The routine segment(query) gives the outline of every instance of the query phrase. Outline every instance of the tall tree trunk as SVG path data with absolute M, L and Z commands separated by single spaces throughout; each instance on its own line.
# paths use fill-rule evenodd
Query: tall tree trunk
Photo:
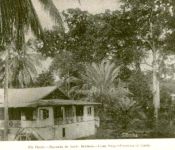
M 153 78 L 152 83 L 153 81 L 153 98 L 154 110 L 154 114 L 156 123 L 157 125 L 158 119 L 158 114 L 160 106 L 160 91 L 159 86 L 158 71 L 158 67 L 156 55 L 156 51 L 154 49 L 153 51 L 153 64 L 152 62 L 153 68 Z
M 4 91 L 4 140 L 7 141 L 8 139 L 8 123 L 9 119 L 8 110 L 8 84 L 9 80 L 8 82 L 9 78 L 8 80 L 9 72 L 9 46 L 6 46 L 7 56 L 6 55 L 5 66 L 5 76 Z
M 159 84 L 158 71 L 159 71 L 157 59 L 157 47 L 155 45 L 153 31 L 153 23 L 151 21 L 152 17 L 152 13 L 151 11 L 150 24 L 150 31 L 152 42 L 151 42 L 153 60 L 152 64 L 153 72 L 153 81 L 152 79 L 153 85 L 153 101 L 154 109 L 155 125 L 157 129 L 158 117 L 160 116 L 158 116 L 160 105 L 160 93 Z
M 67 88 L 67 94 L 70 99 L 70 76 L 69 69 L 67 75 L 68 75 L 67 79 L 68 77 Z

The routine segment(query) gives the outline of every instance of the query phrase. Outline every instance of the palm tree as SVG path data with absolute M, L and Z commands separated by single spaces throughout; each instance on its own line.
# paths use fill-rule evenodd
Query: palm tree
M 32 0 L 6 0 L 1 0 L 0 11 L 0 22 L 1 20 L 0 29 L 0 44 L 4 44 L 11 41 L 13 38 L 16 43 L 18 49 L 20 49 L 20 47 L 25 41 L 25 31 L 29 29 L 31 29 L 31 30 L 35 35 L 40 37 L 42 32 L 42 28 L 38 17 L 33 5 Z M 57 9 L 52 1 L 53 0 L 39 0 L 46 10 L 48 10 L 50 14 L 55 20 L 63 29 L 63 25 L 61 17 Z
M 85 66 L 85 74 L 82 74 L 82 79 L 77 80 L 79 79 L 74 80 L 79 83 L 78 85 L 72 88 L 70 93 L 76 91 L 77 94 L 84 95 L 86 100 L 92 100 L 99 101 L 103 104 L 108 99 L 118 91 L 115 85 L 116 78 L 118 77 L 119 67 L 116 67 L 115 64 L 108 61 L 102 61 L 101 63 L 97 64 L 98 63 L 93 63 Z
M 114 63 L 110 63 L 109 61 L 103 61 L 99 64 L 93 63 L 91 65 L 87 65 L 86 70 L 86 75 L 83 76 L 84 81 L 91 87 L 92 94 L 93 93 L 98 97 L 99 97 L 101 102 L 103 103 L 103 96 L 109 96 L 112 91 L 114 91 L 115 87 L 114 83 L 118 75 L 119 70 L 118 66 L 117 68 Z
M 32 0 L 0 0 L 0 43 L 1 51 L 7 51 L 7 55 L 5 65 L 5 76 L 4 93 L 5 123 L 4 136 L 5 140 L 8 140 L 8 106 L 8 84 L 9 77 L 8 79 L 9 71 L 9 52 L 11 48 L 11 45 L 14 41 L 17 51 L 21 51 L 24 43 L 25 43 L 25 37 L 26 31 L 27 31 L 31 30 L 36 36 L 42 38 L 43 40 L 42 33 L 42 27 L 39 21 L 39 19 L 33 5 Z M 63 30 L 63 26 L 61 18 L 59 13 L 52 0 L 39 0 L 43 5 L 45 9 L 47 9 L 55 20 L 57 22 L 61 25 L 61 26 Z
M 103 61 L 100 63 L 93 63 L 85 66 L 85 73 L 83 74 L 81 79 L 73 78 L 76 84 L 76 86 L 72 87 L 70 91 L 70 95 L 73 95 L 74 97 L 78 97 L 83 100 L 90 101 L 100 102 L 102 106 L 97 109 L 103 125 L 103 123 L 105 123 L 107 118 L 110 119 L 111 115 L 109 115 L 110 111 L 110 110 L 115 109 L 116 106 L 124 109 L 127 105 L 129 107 L 127 102 L 129 93 L 130 92 L 116 83 L 118 83 L 119 67 L 118 67 L 113 63 L 109 61 Z M 115 107 L 113 106 L 116 105 Z
M 41 67 L 40 59 L 41 61 L 43 58 L 41 55 L 30 50 L 29 49 L 27 45 L 24 45 L 22 50 L 20 51 L 15 51 L 15 47 L 13 47 L 12 51 L 9 52 L 9 86 L 11 87 L 22 88 L 27 86 L 35 82 L 36 77 L 38 74 L 37 67 Z M 1 62 L 2 66 L 0 69 L 1 75 L 0 74 L 1 83 L 5 82 L 4 81 L 5 62 L 3 60 L 3 55 L 5 58 L 5 51 L 2 56 Z

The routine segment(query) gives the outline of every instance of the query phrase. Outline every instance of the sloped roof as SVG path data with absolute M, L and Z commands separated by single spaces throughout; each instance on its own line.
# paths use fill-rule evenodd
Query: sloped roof
M 17 106 L 21 105 L 22 106 L 28 104 L 30 104 L 34 101 L 39 100 L 43 98 L 52 92 L 58 87 L 56 86 L 49 86 L 47 87 L 31 88 L 15 89 L 9 89 L 8 96 L 8 105 L 9 107 L 13 106 Z M 3 107 L 4 101 L 4 89 L 0 89 L 0 106 Z
M 51 100 L 42 100 L 36 101 L 31 104 L 28 105 L 28 107 L 32 107 L 45 106 L 52 106 L 67 105 L 98 105 L 101 103 L 92 102 L 88 101 L 76 100 L 67 100 L 57 99 L 53 99 Z

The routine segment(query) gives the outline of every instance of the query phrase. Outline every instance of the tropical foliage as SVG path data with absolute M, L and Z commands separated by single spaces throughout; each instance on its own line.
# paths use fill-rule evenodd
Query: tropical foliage
M 121 0 L 121 9 L 114 11 L 107 10 L 103 13 L 98 14 L 94 14 L 78 9 L 69 9 L 64 11 L 60 14 L 52 0 L 39 0 L 45 10 L 48 11 L 51 17 L 55 22 L 56 26 L 51 30 L 43 30 L 36 11 L 31 0 L 1 0 L 0 11 L 0 49 L 2 56 L 0 70 L 1 74 L 0 78 L 2 81 L 6 79 L 4 84 L 7 90 L 8 85 L 11 87 L 28 87 L 43 86 L 61 84 L 60 88 L 66 96 L 72 99 L 94 101 L 102 103 L 103 109 L 99 108 L 102 122 L 102 128 L 109 129 L 110 127 L 115 129 L 115 133 L 120 133 L 118 130 L 140 129 L 153 129 L 153 120 L 156 120 L 158 132 L 160 132 L 165 125 L 160 125 L 164 122 L 171 125 L 173 121 L 169 119 L 173 112 L 167 108 L 171 106 L 170 93 L 173 92 L 172 87 L 163 85 L 164 79 L 169 76 L 173 77 L 174 73 L 174 64 L 167 65 L 167 61 L 174 53 L 175 26 L 174 22 L 175 4 L 172 0 L 147 0 L 141 1 Z M 41 68 L 40 63 L 41 58 L 38 54 L 39 51 L 46 57 L 50 57 L 52 61 L 49 69 L 37 75 L 38 68 Z M 26 42 L 28 32 L 33 32 L 38 40 Z M 150 71 L 146 72 L 143 64 L 149 66 Z M 121 86 L 124 82 L 128 86 Z M 55 81 L 56 76 L 60 81 Z M 63 22 L 61 17 L 65 18 Z M 160 119 L 159 115 L 163 116 Z M 166 131 L 166 134 L 170 131 Z
M 9 54 L 9 86 L 12 87 L 16 87 L 21 88 L 26 87 L 35 82 L 36 77 L 38 74 L 37 68 L 40 67 L 41 67 L 41 62 L 40 62 L 43 58 L 37 53 L 29 49 L 28 45 L 24 45 L 22 50 L 20 51 L 16 51 L 15 45 L 12 45 Z M 7 57 L 7 53 L 6 52 L 2 52 L 2 56 L 1 54 L 2 60 L 1 58 L 2 62 L 1 73 L 1 82 L 4 83 L 5 62 L 6 61 L 2 61 L 6 59 L 5 57 Z
M 93 63 L 85 66 L 85 74 L 81 74 L 82 80 L 81 84 L 82 82 L 81 88 L 76 92 L 78 93 L 87 96 L 85 97 L 89 100 L 99 101 L 98 100 L 103 103 L 105 98 L 110 98 L 115 91 L 116 90 L 115 85 L 114 83 L 118 75 L 119 68 L 115 66 L 115 64 L 108 61 L 103 61 L 100 63 Z M 79 84 L 78 86 L 80 86 Z
M 3 45 L 7 42 L 11 42 L 12 40 L 16 43 L 16 47 L 19 51 L 22 47 L 25 41 L 25 37 L 26 31 L 31 30 L 36 36 L 41 37 L 42 33 L 42 27 L 41 25 L 35 9 L 33 5 L 32 0 L 22 0 L 24 1 L 18 0 L 13 0 L 5 1 L 7 0 L 3 0 L 1 1 L 0 10 L 0 18 L 1 22 L 0 29 L 0 41 L 1 45 Z M 51 0 L 39 0 L 43 5 L 45 9 L 47 9 L 50 13 L 53 18 L 62 25 L 62 21 L 58 11 L 54 4 Z
M 30 31 L 34 33 L 34 35 L 43 39 L 42 32 L 42 27 L 39 21 L 39 19 L 33 5 L 32 0 L 2 0 L 0 2 L 0 45 L 1 51 L 5 51 L 7 52 L 7 56 L 5 62 L 5 79 L 4 88 L 5 118 L 5 126 L 4 137 L 7 141 L 8 129 L 8 95 L 9 75 L 9 53 L 10 47 L 14 44 L 15 44 L 15 48 L 17 51 L 21 51 L 23 47 L 23 44 L 27 41 L 25 40 L 26 36 L 26 32 L 30 30 Z M 44 6 L 45 9 L 49 10 L 50 14 L 60 23 L 62 21 L 58 11 L 54 4 L 51 0 L 39 0 Z M 23 76 L 24 72 L 19 74 L 21 75 L 19 76 Z M 21 82 L 20 84 L 25 84 Z

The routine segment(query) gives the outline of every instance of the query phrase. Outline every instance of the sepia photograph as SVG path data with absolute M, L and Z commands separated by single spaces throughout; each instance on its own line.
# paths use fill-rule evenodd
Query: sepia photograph
M 171 140 L 175 137 L 175 0 L 0 0 L 0 141 L 26 141 L 85 140 L 134 139 L 160 139 L 167 138 Z M 102 144 L 100 148 L 106 148 Z

